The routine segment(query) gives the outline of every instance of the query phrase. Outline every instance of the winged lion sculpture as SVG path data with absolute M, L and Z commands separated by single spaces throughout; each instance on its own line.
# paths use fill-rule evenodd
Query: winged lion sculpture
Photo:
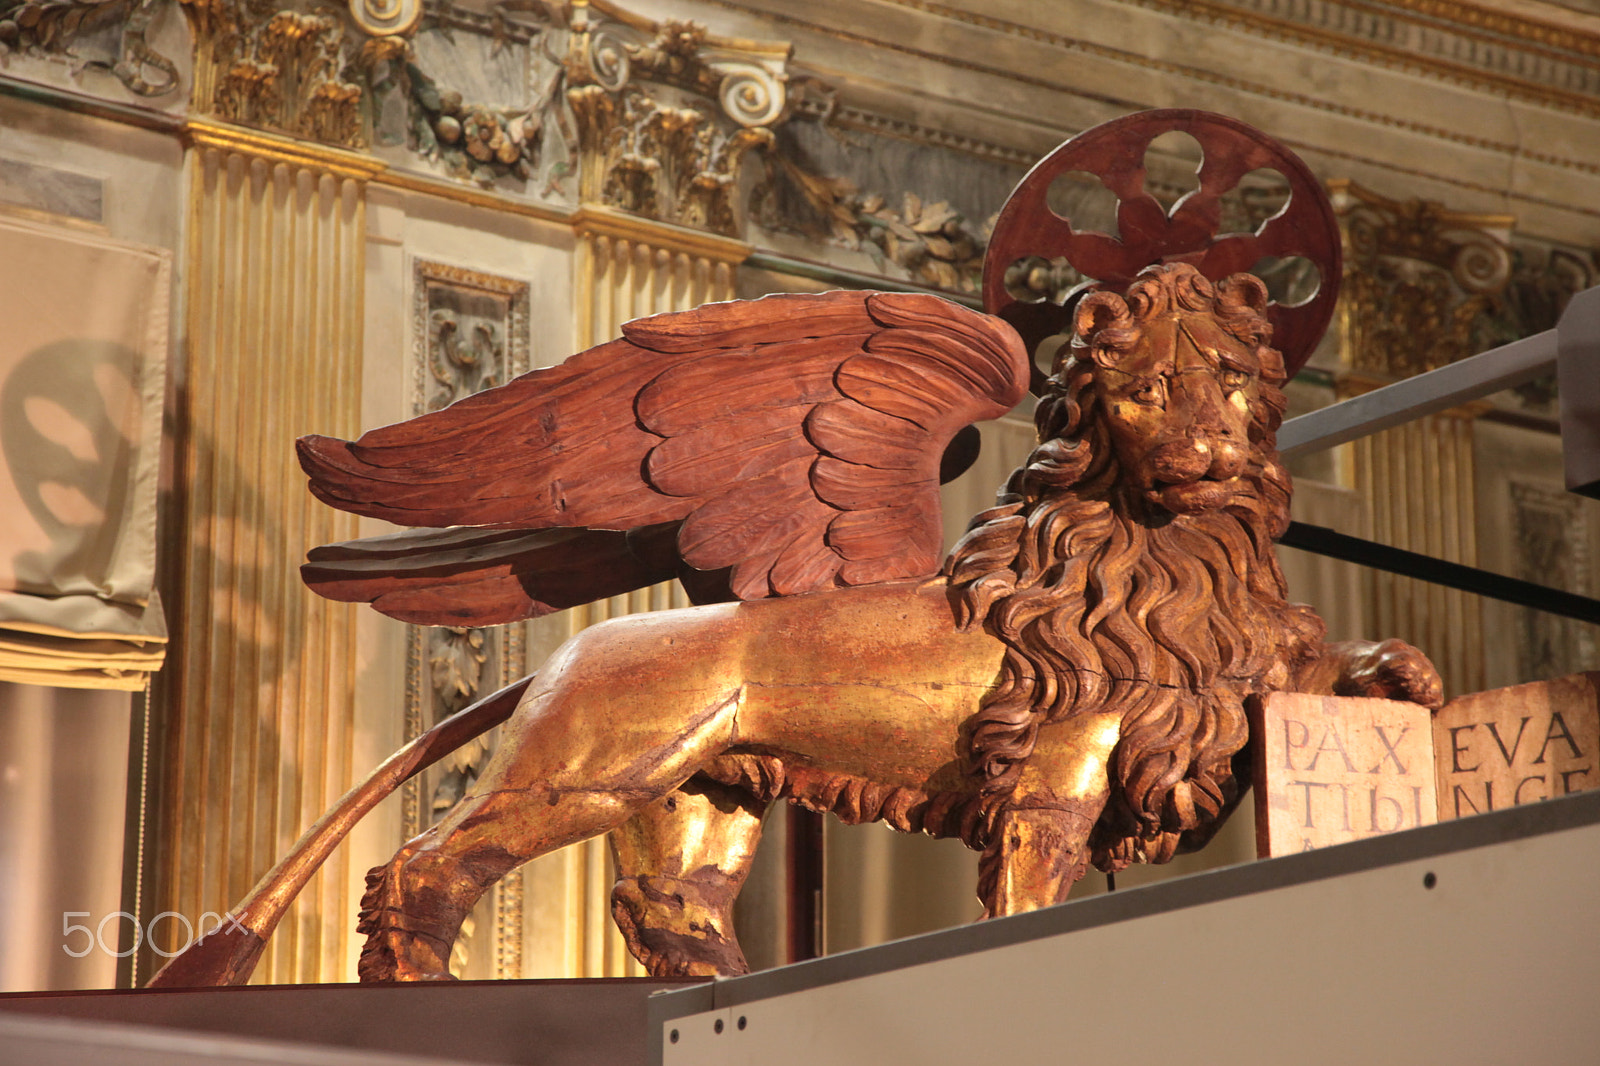
M 743 973 L 731 915 L 770 804 L 782 798 L 853 820 L 959 838 L 980 853 L 979 893 L 990 916 L 1057 903 L 1091 863 L 1109 871 L 1205 843 L 1247 785 L 1248 699 L 1279 689 L 1441 701 L 1439 678 L 1423 654 L 1400 642 L 1329 644 L 1314 611 L 1288 602 L 1273 543 L 1287 525 L 1290 479 L 1273 446 L 1285 404 L 1282 387 L 1326 326 L 1338 271 L 1338 235 L 1314 177 L 1288 152 L 1242 124 L 1192 111 L 1135 115 L 1077 137 L 1029 174 L 1002 214 L 986 275 L 987 316 L 929 295 L 855 292 L 776 296 L 631 321 L 617 339 L 439 411 L 347 441 L 308 436 L 298 446 L 315 495 L 335 507 L 425 529 L 313 551 L 304 577 L 318 591 L 418 623 L 476 625 L 515 621 L 677 576 L 699 606 L 614 620 L 579 633 L 530 678 L 441 724 L 356 788 L 235 911 L 236 923 L 179 956 L 153 984 L 231 983 L 244 979 L 288 899 L 352 822 L 430 758 L 510 717 L 498 748 L 474 789 L 443 819 L 370 874 L 361 919 L 363 980 L 443 980 L 459 923 L 487 887 L 526 861 L 579 840 L 610 833 L 618 870 L 612 910 L 633 952 L 657 976 Z M 940 460 L 973 422 L 1010 412 L 1034 383 L 1038 445 L 941 562 Z M 1144 146 L 1167 128 L 1190 129 L 1207 149 L 1198 192 L 1168 211 L 1142 191 Z M 1122 198 L 1118 237 L 1077 232 L 1043 205 L 1047 182 L 1066 169 L 1090 170 Z M 1098 281 L 1065 306 L 1009 297 L 1004 274 L 1029 240 L 1070 258 Z M 1248 234 L 1218 236 L 1218 198 L 1246 172 L 1269 164 L 1287 176 L 1295 208 Z M 1309 306 L 1279 306 L 1246 267 L 1264 255 L 1307 254 L 1322 270 L 1324 289 Z M 1071 336 L 1044 372 L 1031 356 L 1049 333 Z

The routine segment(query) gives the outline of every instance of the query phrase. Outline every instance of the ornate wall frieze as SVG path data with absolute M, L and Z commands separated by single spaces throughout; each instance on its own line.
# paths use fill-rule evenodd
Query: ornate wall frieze
M 768 177 L 752 200 L 752 215 L 768 231 L 796 233 L 809 238 L 869 253 L 881 272 L 891 262 L 919 283 L 951 291 L 973 293 L 981 287 L 982 263 L 994 217 L 976 227 L 946 201 L 929 202 L 911 191 L 892 202 L 880 193 L 863 193 L 851 179 L 818 173 L 808 168 L 787 153 L 779 152 L 768 156 Z M 788 196 L 803 208 L 798 212 L 782 202 Z
M 525 282 L 420 259 L 413 266 L 413 414 L 438 410 L 463 397 L 500 384 L 529 369 L 529 285 Z M 521 627 L 497 627 L 490 629 L 411 626 L 405 731 L 408 739 L 520 674 Z M 422 810 L 421 783 L 414 780 L 405 786 L 403 805 L 407 833 L 412 836 L 447 810 L 476 776 L 489 749 L 486 743 L 462 748 L 434 778 L 427 811 Z
M 413 414 L 438 410 L 466 396 L 500 384 L 529 369 L 529 285 L 525 282 L 420 259 L 413 265 Z M 405 731 L 409 739 L 521 674 L 521 627 L 467 628 L 411 626 Z M 422 799 L 422 782 L 414 779 L 403 788 L 403 814 L 407 835 L 413 835 L 442 815 L 474 780 L 489 750 L 487 742 L 474 742 L 453 755 L 445 766 L 431 775 L 427 803 Z
M 109 70 L 130 92 L 147 97 L 163 96 L 176 90 L 180 80 L 179 69 L 171 59 L 152 48 L 146 39 L 152 22 L 166 5 L 159 0 L 0 0 L 0 68 L 10 53 L 57 55 L 73 59 L 85 68 Z M 121 25 L 113 43 L 99 41 L 97 32 Z M 90 58 L 79 57 L 86 47 Z

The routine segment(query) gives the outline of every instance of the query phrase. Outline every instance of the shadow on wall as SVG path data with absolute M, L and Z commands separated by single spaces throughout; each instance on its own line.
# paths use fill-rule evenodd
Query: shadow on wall
M 139 538 L 135 523 L 145 521 L 145 539 L 153 535 L 154 514 L 135 515 L 135 466 L 140 440 L 139 353 L 118 343 L 75 339 L 46 345 L 19 359 L 0 388 L 0 446 L 6 461 L 0 485 L 0 540 L 12 554 L 10 561 L 0 560 L 0 587 L 39 595 L 88 594 L 139 605 L 148 597 L 153 576 L 150 557 L 134 558 Z

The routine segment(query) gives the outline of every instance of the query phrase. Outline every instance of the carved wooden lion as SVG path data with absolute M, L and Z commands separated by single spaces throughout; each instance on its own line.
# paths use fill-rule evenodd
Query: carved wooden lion
M 822 539 L 832 557 L 787 562 L 782 543 L 728 560 L 737 586 L 744 561 L 759 555 L 769 591 L 793 569 L 828 570 L 823 589 L 625 618 L 590 628 L 564 645 L 531 682 L 478 786 L 445 818 L 371 873 L 362 912 L 363 980 L 442 979 L 460 921 L 489 885 L 532 858 L 597 834 L 612 833 L 619 872 L 613 910 L 635 954 L 658 976 L 744 971 L 730 916 L 770 803 L 783 797 L 852 822 L 883 819 L 899 829 L 958 837 L 981 854 L 980 896 L 992 916 L 1059 902 L 1091 861 L 1105 869 L 1169 859 L 1183 844 L 1202 842 L 1236 803 L 1243 785 L 1235 758 L 1247 744 L 1246 700 L 1275 689 L 1388 695 L 1438 705 L 1440 682 L 1424 656 L 1404 644 L 1327 646 L 1312 610 L 1287 603 L 1272 543 L 1288 522 L 1289 479 L 1273 447 L 1284 404 L 1282 358 L 1268 343 L 1265 287 L 1245 273 L 1212 284 L 1186 265 L 1151 268 L 1125 295 L 1091 294 L 1076 310 L 1076 335 L 1037 408 L 1040 443 L 934 576 L 847 582 L 839 574 L 852 563 L 881 557 Z M 898 459 L 854 453 L 830 435 L 826 416 L 807 416 L 809 454 L 786 442 L 818 488 L 830 522 L 853 512 L 837 502 Z M 936 357 L 950 378 L 1006 364 L 1017 382 L 1027 373 L 1023 354 L 996 323 L 951 307 Z M 311 467 L 320 494 L 348 506 L 355 462 L 383 459 L 382 440 Z M 859 296 L 881 340 L 849 340 L 850 352 L 894 351 L 893 309 Z M 705 312 L 677 325 L 702 351 L 710 322 Z M 695 543 L 694 512 L 676 532 L 679 545 Z M 867 471 L 848 484 L 827 460 Z M 833 389 L 850 372 L 848 359 L 828 376 Z M 879 394 L 875 412 L 898 402 Z

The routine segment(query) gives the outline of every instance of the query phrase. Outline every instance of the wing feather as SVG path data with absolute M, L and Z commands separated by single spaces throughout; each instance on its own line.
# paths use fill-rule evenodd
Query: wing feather
M 920 494 L 938 493 L 938 478 L 911 481 L 905 470 L 883 468 L 848 462 L 824 454 L 816 460 L 811 473 L 811 482 L 816 495 L 827 504 L 846 511 L 865 511 L 880 507 L 886 499 L 894 499 L 912 490 Z
M 775 559 L 770 569 L 769 584 L 773 595 L 785 595 L 832 587 L 843 563 L 842 557 L 813 531 L 808 530 L 805 535 L 796 537 Z
M 915 426 L 904 419 L 877 411 L 856 402 L 842 402 L 818 406 L 808 415 L 805 426 L 808 437 L 821 452 L 843 460 L 886 469 L 912 471 L 922 469 L 926 456 Z
M 647 479 L 661 491 L 673 496 L 703 498 L 716 495 L 730 483 L 756 479 L 794 460 L 812 460 L 817 452 L 802 434 L 795 434 L 793 426 L 798 419 L 784 409 L 776 409 L 778 415 L 790 415 L 789 420 L 775 424 L 757 422 L 747 425 L 710 423 L 665 441 L 652 450 L 647 461 Z
M 670 559 L 701 571 L 726 572 L 733 595 L 750 598 L 931 574 L 937 569 L 941 536 L 938 491 L 939 459 L 952 438 L 970 423 L 1008 412 L 1024 396 L 1030 364 L 1020 341 L 1006 324 L 927 295 L 839 292 L 717 304 L 627 323 L 621 338 L 419 418 L 371 431 L 355 442 L 308 436 L 298 446 L 315 495 L 336 507 L 408 525 L 578 531 L 602 538 L 567 545 L 583 571 L 560 585 L 549 541 L 536 551 L 472 541 L 492 562 L 463 557 L 457 542 L 436 547 L 456 554 L 441 568 L 379 555 L 366 558 L 353 585 L 321 573 L 324 590 L 386 603 L 415 622 L 476 616 L 450 596 L 481 597 L 497 616 L 614 592 L 619 583 L 660 579 L 662 560 L 628 562 L 616 536 L 648 525 L 677 537 Z M 521 567 L 537 569 L 547 596 L 521 582 Z M 381 589 L 384 568 L 403 572 Z
M 818 338 L 733 350 L 717 350 L 664 371 L 640 391 L 635 407 L 641 427 L 668 438 L 697 428 L 709 420 L 730 421 L 753 417 L 768 408 L 785 409 L 837 399 L 833 378 L 840 361 L 859 352 L 866 335 L 847 335 L 833 338 Z M 786 367 L 786 373 L 771 372 Z

